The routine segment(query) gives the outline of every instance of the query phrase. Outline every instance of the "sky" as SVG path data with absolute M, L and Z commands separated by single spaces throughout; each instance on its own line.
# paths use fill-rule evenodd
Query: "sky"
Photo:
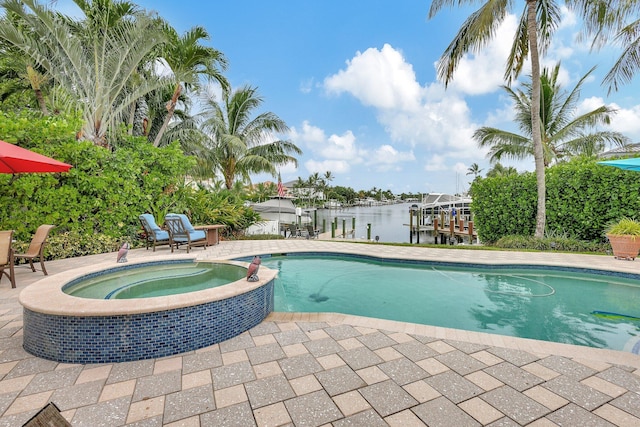
M 303 151 L 296 165 L 290 164 L 279 169 L 283 182 L 309 177 L 311 173 L 331 171 L 334 178 L 330 185 L 346 186 L 357 190 L 384 189 L 395 193 L 459 193 L 467 191 L 473 176 L 467 174 L 471 164 L 478 163 L 484 175 L 491 167 L 485 149 L 478 148 L 471 135 L 478 127 L 489 126 L 515 131 L 512 106 L 502 86 L 506 60 L 524 2 L 518 1 L 512 15 L 508 15 L 491 43 L 479 53 L 465 56 L 447 89 L 437 78 L 435 64 L 473 9 L 444 9 L 431 19 L 427 16 L 431 2 L 424 0 L 371 0 L 367 1 L 323 0 L 237 0 L 231 1 L 171 0 L 139 0 L 133 2 L 146 9 L 155 11 L 181 33 L 194 26 L 204 26 L 211 37 L 207 44 L 221 51 L 230 63 L 225 75 L 234 89 L 248 84 L 257 88 L 264 101 L 261 112 L 272 111 L 287 123 L 291 132 L 281 137 L 291 140 Z M 542 63 L 547 68 L 562 63 L 560 79 L 564 88 L 571 89 L 591 67 L 598 66 L 584 85 L 578 112 L 583 113 L 605 104 L 618 109 L 609 129 L 621 132 L 635 142 L 640 142 L 640 76 L 617 92 L 609 95 L 600 82 L 619 55 L 619 48 L 610 46 L 598 52 L 591 52 L 587 43 L 576 41 L 582 26 L 579 18 L 563 8 L 562 22 Z M 502 164 L 522 171 L 535 169 L 532 158 L 520 161 L 502 160 Z M 56 1 L 56 9 L 66 13 L 71 1 Z M 266 175 L 253 176 L 254 183 L 274 179 Z M 527 81 L 529 70 L 528 64 L 519 81 Z

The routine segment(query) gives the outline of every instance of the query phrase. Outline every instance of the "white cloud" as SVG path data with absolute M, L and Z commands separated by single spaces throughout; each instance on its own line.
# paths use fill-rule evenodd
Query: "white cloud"
M 342 135 L 331 135 L 318 151 L 321 156 L 330 159 L 342 159 L 349 160 L 353 162 L 361 162 L 361 156 L 362 154 L 355 144 L 356 139 L 353 133 L 349 130 Z
M 427 162 L 424 166 L 424 170 L 430 172 L 447 170 L 445 162 L 445 157 L 440 155 L 433 155 Z
M 564 5 L 560 6 L 561 17 L 561 21 L 558 29 L 568 28 L 572 28 L 576 26 L 578 22 L 578 20 L 574 11 L 568 8 Z
M 349 172 L 352 166 L 362 164 L 373 167 L 376 171 L 381 172 L 398 169 L 401 163 L 416 160 L 413 151 L 400 151 L 388 144 L 382 145 L 377 148 L 365 149 L 357 143 L 356 137 L 350 129 L 340 135 L 334 134 L 328 137 L 322 129 L 312 125 L 308 121 L 304 121 L 299 132 L 295 127 L 291 129 L 290 137 L 296 143 L 305 143 L 314 157 L 303 164 L 309 173 L 331 171 L 335 173 L 342 173 Z
M 299 132 L 294 126 L 290 130 L 290 137 L 294 142 L 311 146 L 322 143 L 327 139 L 323 130 L 317 127 L 311 125 L 308 121 L 303 121 L 301 129 Z
M 616 109 L 617 113 L 612 118 L 610 127 L 611 129 L 622 133 L 633 140 L 631 142 L 640 142 L 640 105 L 635 105 L 630 108 L 623 108 L 614 103 L 608 105 Z
M 356 142 L 356 138 L 353 133 L 349 130 L 340 135 L 333 134 L 327 137 L 323 129 L 310 124 L 308 121 L 303 121 L 300 131 L 292 127 L 290 133 L 290 137 L 295 144 L 300 145 L 305 145 L 315 158 L 307 161 L 303 164 L 309 173 L 330 171 L 334 173 L 342 173 L 350 171 L 350 165 L 361 164 L 366 154 L 366 150 L 359 148 Z
M 468 166 L 465 164 L 461 162 L 457 162 L 453 167 L 453 170 L 457 173 L 461 175 L 466 175 L 466 174 L 468 170 Z
M 381 50 L 371 48 L 362 53 L 358 52 L 354 58 L 347 62 L 347 68 L 325 79 L 325 89 L 330 93 L 349 93 L 366 106 L 375 107 L 378 122 L 383 126 L 393 142 L 407 144 L 413 147 L 420 145 L 431 151 L 449 150 L 453 149 L 471 155 L 475 148 L 475 143 L 470 139 L 476 125 L 471 122 L 469 109 L 465 101 L 454 91 L 445 91 L 442 85 L 435 83 L 423 88 L 417 80 L 411 64 L 407 63 L 401 53 L 386 43 Z
M 324 86 L 329 93 L 338 94 L 348 92 L 358 99 L 365 105 L 381 109 L 393 109 L 410 110 L 418 107 L 421 89 L 416 80 L 412 65 L 406 62 L 401 53 L 386 43 L 381 50 L 370 48 L 363 53 L 357 52 L 355 57 L 347 61 L 347 68 L 325 79 Z
M 384 145 L 375 150 L 371 159 L 370 158 L 370 163 L 376 164 L 383 163 L 396 163 L 400 161 L 412 161 L 416 159 L 412 151 L 406 152 L 399 152 L 393 147 L 389 145 Z
M 390 145 L 382 145 L 373 152 L 371 157 L 367 160 L 367 164 L 373 165 L 378 172 L 385 172 L 391 170 L 400 170 L 400 163 L 407 162 L 411 162 L 415 160 L 415 157 L 413 151 L 405 152 L 400 152 Z
M 616 113 L 611 116 L 611 121 L 610 125 L 606 127 L 607 130 L 616 131 L 632 139 L 632 142 L 640 142 L 640 105 L 635 105 L 630 108 L 623 108 L 615 103 L 606 104 L 602 98 L 593 96 L 583 100 L 577 107 L 576 114 L 583 114 L 605 105 L 616 110 Z

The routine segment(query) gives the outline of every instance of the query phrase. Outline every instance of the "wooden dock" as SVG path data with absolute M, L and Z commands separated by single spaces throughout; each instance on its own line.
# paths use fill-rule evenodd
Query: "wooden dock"
M 457 242 L 459 239 L 462 243 L 466 239 L 469 244 L 478 243 L 478 237 L 477 232 L 474 228 L 474 221 L 469 221 L 465 222 L 461 217 L 457 222 L 454 218 L 449 220 L 449 227 L 439 227 L 438 218 L 435 218 L 433 222 L 434 233 L 436 241 L 435 243 L 438 243 L 438 236 L 440 239 L 440 243 L 443 244 L 449 243 L 454 244 L 454 238 Z

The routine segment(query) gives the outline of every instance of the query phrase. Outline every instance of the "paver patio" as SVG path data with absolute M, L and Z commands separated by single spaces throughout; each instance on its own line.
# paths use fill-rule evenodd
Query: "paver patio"
M 272 313 L 263 323 L 235 338 L 200 350 L 159 359 L 100 365 L 72 365 L 35 358 L 22 349 L 22 309 L 17 300 L 20 291 L 43 276 L 21 267 L 16 272 L 18 289 L 11 289 L 6 278 L 0 284 L 0 426 L 20 426 L 50 401 L 54 402 L 73 426 L 185 426 L 386 426 L 567 425 L 640 426 L 640 356 L 620 352 L 330 313 Z M 588 255 L 507 252 L 399 247 L 310 240 L 284 240 L 280 241 L 225 241 L 206 250 L 194 249 L 191 254 L 199 259 L 225 259 L 248 255 L 297 251 L 348 252 L 421 259 L 439 259 L 488 263 L 526 263 L 591 267 L 640 273 L 640 262 L 613 261 L 611 257 Z M 51 274 L 116 258 L 114 253 L 46 263 Z M 168 248 L 158 248 L 155 253 L 141 249 L 129 251 L 130 260 L 168 254 Z

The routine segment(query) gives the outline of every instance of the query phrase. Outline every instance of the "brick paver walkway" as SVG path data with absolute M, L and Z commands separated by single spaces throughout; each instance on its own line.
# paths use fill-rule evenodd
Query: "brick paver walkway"
M 283 426 L 480 426 L 552 425 L 579 426 L 640 426 L 640 356 L 618 352 L 336 314 L 273 313 L 263 323 L 233 339 L 200 350 L 161 359 L 102 365 L 62 364 L 34 357 L 22 350 L 22 309 L 18 302 L 19 291 L 43 276 L 22 268 L 17 272 L 18 290 L 10 289 L 6 277 L 0 284 L 0 426 L 20 426 L 50 401 L 54 402 L 73 426 Z M 229 258 L 246 255 L 289 252 L 297 250 L 337 251 L 425 259 L 440 259 L 489 263 L 512 262 L 595 267 L 640 273 L 640 262 L 617 261 L 603 256 L 544 254 L 399 247 L 320 241 L 290 240 L 226 242 L 207 250 L 195 249 L 192 254 L 200 259 Z M 115 258 L 115 253 L 47 263 L 50 274 Z M 129 259 L 153 256 L 152 251 L 132 250 Z M 155 254 L 167 255 L 169 249 L 160 247 Z

